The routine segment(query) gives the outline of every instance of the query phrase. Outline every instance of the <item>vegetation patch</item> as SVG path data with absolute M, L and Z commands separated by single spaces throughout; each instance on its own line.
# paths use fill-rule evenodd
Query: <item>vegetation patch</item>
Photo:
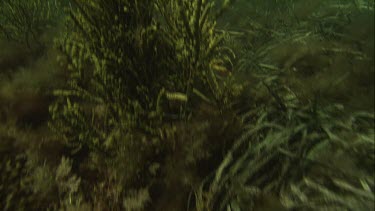
M 92 0 L 41 1 L 5 0 L 0 3 L 0 49 L 0 77 L 0 206 L 2 210 L 230 210 L 373 210 L 375 198 L 374 115 L 374 1 L 260 0 Z

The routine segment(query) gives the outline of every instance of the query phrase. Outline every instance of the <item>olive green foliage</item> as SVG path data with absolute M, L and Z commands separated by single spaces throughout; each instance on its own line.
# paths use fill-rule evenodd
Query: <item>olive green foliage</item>
M 72 31 L 62 44 L 61 49 L 67 56 L 72 74 L 70 85 L 71 90 L 57 91 L 58 95 L 62 96 L 63 102 L 55 105 L 53 112 L 53 117 L 59 125 L 59 129 L 69 140 L 73 140 L 77 143 L 84 143 L 91 148 L 101 148 L 104 140 L 111 132 L 116 127 L 127 130 L 142 125 L 147 131 L 147 126 L 142 124 L 151 110 L 156 108 L 155 99 L 161 87 L 160 81 L 162 76 L 168 77 L 168 69 L 163 68 L 162 62 L 156 62 L 166 55 L 163 50 L 169 48 L 162 43 L 163 41 L 158 34 L 157 26 L 152 16 L 153 9 L 152 5 L 130 1 L 96 1 L 83 3 L 76 1 L 75 5 L 77 9 L 71 12 L 71 18 L 70 22 L 73 26 Z M 76 99 L 83 99 L 88 108 L 83 108 Z M 166 46 L 163 49 L 157 46 Z M 58 110 L 60 105 L 62 111 Z M 74 135 L 69 138 L 69 134 Z
M 57 149 L 59 145 L 54 141 L 44 141 L 41 143 L 37 134 L 23 131 L 9 126 L 2 125 L 0 128 L 0 150 L 1 154 L 0 165 L 1 174 L 0 179 L 0 206 L 1 210 L 45 210 L 50 209 L 55 210 L 60 207 L 62 208 L 74 205 L 81 204 L 82 197 L 79 193 L 80 189 L 80 179 L 72 173 L 72 161 L 64 157 L 61 158 L 59 153 L 52 155 L 50 150 Z
M 213 9 L 214 5 L 212 1 L 203 0 L 195 1 L 166 1 L 161 0 L 156 3 L 157 8 L 163 19 L 162 23 L 165 27 L 165 36 L 170 43 L 177 55 L 177 66 L 173 68 L 182 70 L 179 79 L 184 86 L 182 91 L 186 92 L 188 95 L 193 92 L 193 88 L 202 88 L 203 84 L 209 89 L 200 91 L 211 95 L 210 96 L 218 104 L 222 105 L 224 96 L 218 80 L 212 67 L 214 64 L 224 65 L 225 62 L 230 63 L 234 56 L 233 52 L 228 48 L 222 46 L 223 35 L 219 35 L 214 32 L 216 25 L 216 21 L 211 21 L 214 14 Z
M 76 147 L 84 145 L 92 149 L 103 150 L 103 144 L 109 144 L 113 131 L 129 131 L 135 128 L 151 135 L 170 107 L 165 106 L 168 100 L 178 101 L 180 109 L 177 115 L 187 116 L 187 99 L 192 97 L 194 87 L 202 87 L 207 84 L 212 98 L 218 102 L 223 98 L 222 87 L 219 87 L 216 76 L 210 66 L 211 61 L 230 61 L 219 45 L 222 38 L 214 33 L 215 22 L 210 19 L 212 4 L 208 1 L 156 1 L 154 5 L 143 1 L 119 0 L 103 1 L 86 2 L 74 1 L 76 9 L 71 11 L 70 22 L 73 27 L 67 37 L 60 42 L 60 49 L 66 56 L 72 76 L 69 82 L 69 89 L 55 91 L 61 99 L 51 109 L 54 121 L 53 126 L 72 144 Z
M 225 79 L 218 79 L 212 64 L 220 66 L 230 63 L 233 56 L 231 51 L 222 47 L 222 36 L 214 33 L 215 26 L 213 5 L 210 1 L 198 0 L 194 1 L 186 0 L 164 1 L 114 0 L 72 1 L 66 36 L 59 39 L 57 45 L 62 54 L 61 61 L 67 66 L 69 73 L 69 81 L 65 89 L 54 90 L 58 100 L 49 108 L 53 118 L 49 125 L 66 143 L 73 155 L 81 170 L 99 176 L 94 182 L 89 175 L 83 179 L 89 183 L 82 183 L 82 189 L 89 190 L 87 196 L 97 209 L 122 209 L 132 207 L 142 207 L 148 204 L 148 191 L 151 174 L 148 170 L 151 161 L 157 157 L 164 158 L 163 153 L 172 147 L 162 142 L 163 138 L 161 131 L 172 132 L 161 128 L 168 120 L 186 121 L 194 114 L 193 108 L 202 100 L 208 101 L 215 107 L 225 107 L 231 96 L 230 82 Z
M 37 0 L 33 1 L 23 0 L 4 0 L 0 2 L 0 37 L 8 39 L 10 41 L 15 41 L 27 45 L 27 47 L 33 50 L 41 50 L 38 48 L 44 47 L 40 35 L 57 23 L 59 17 L 61 17 L 62 11 L 59 7 L 59 3 L 57 1 L 47 0 Z
M 318 94 L 329 104 L 333 100 L 348 107 L 372 111 L 374 106 L 373 90 L 374 66 L 374 53 L 373 48 L 374 44 L 374 22 L 373 1 L 314 1 L 294 0 L 287 3 L 279 1 L 255 1 L 238 1 L 242 8 L 236 7 L 226 13 L 225 19 L 218 21 L 220 27 L 228 30 L 229 36 L 225 36 L 225 41 L 235 50 L 238 59 L 235 65 L 236 72 L 242 72 L 245 79 L 250 74 L 257 74 L 268 71 L 274 71 L 284 76 L 284 81 L 303 101 L 308 102 Z M 247 17 L 237 24 L 236 20 L 241 17 Z
M 246 96 L 253 96 L 237 106 L 244 123 L 243 133 L 236 141 L 212 176 L 208 176 L 201 186 L 195 190 L 195 207 L 200 210 L 374 210 L 374 168 L 375 162 L 374 151 L 373 66 L 373 1 L 287 1 L 254 1 L 241 1 L 245 9 L 239 7 L 218 24 L 229 32 L 224 41 L 236 50 L 238 61 L 236 68 L 239 73 L 238 78 L 253 82 L 246 91 Z M 243 18 L 246 12 L 247 18 L 234 27 L 226 21 L 235 22 L 239 17 Z M 356 82 L 358 75 L 363 75 L 362 81 Z M 369 100 L 361 100 L 360 92 Z M 361 24 L 361 30 L 354 25 Z M 357 65 L 347 67 L 349 63 Z M 368 111 L 357 111 L 363 109 Z
M 21 208 L 26 209 L 24 208 L 31 202 L 18 199 L 29 192 L 27 190 L 23 189 L 23 185 L 20 181 L 20 177 L 25 177 L 27 174 L 27 170 L 25 167 L 25 155 L 21 154 L 15 155 L 16 154 L 7 153 L 7 151 L 15 150 L 14 149 L 11 142 L 15 141 L 8 137 L 0 137 L 1 143 L 2 145 L 0 146 L 1 158 L 0 169 L 2 173 L 0 180 L 0 199 L 1 209 L 6 210 L 13 210 Z
M 259 198 L 266 194 L 273 194 L 277 196 L 285 207 L 289 209 L 308 210 L 324 209 L 331 210 L 369 210 L 374 209 L 374 185 L 373 181 L 375 160 L 374 153 L 374 115 L 366 112 L 347 114 L 342 105 L 332 105 L 324 108 L 316 101 L 304 106 L 300 104 L 295 94 L 289 89 L 280 85 L 279 77 L 269 76 L 267 80 L 260 83 L 255 92 L 261 93 L 263 88 L 268 91 L 269 102 L 241 115 L 244 123 L 244 130 L 227 154 L 213 176 L 208 178 L 195 193 L 197 210 L 249 210 L 266 209 L 272 206 L 266 204 L 263 208 L 259 207 Z
M 56 67 L 54 58 L 56 54 L 47 41 L 42 57 L 30 55 L 29 49 L 23 62 L 20 56 L 28 42 L 31 49 L 39 45 L 30 34 L 29 42 L 17 28 L 20 22 L 6 17 L 23 17 L 23 11 L 54 11 L 51 1 L 38 1 L 4 0 L 0 4 L 9 6 L 0 8 L 1 43 L 13 40 L 22 43 L 12 52 L 0 53 L 0 64 L 11 80 L 4 77 L 0 83 L 0 210 L 7 210 L 286 210 L 374 210 L 374 103 L 373 0 L 333 0 L 329 1 L 309 0 L 152 0 L 71 0 L 65 4 L 66 18 L 58 18 L 58 28 L 44 34 L 44 25 L 36 37 L 42 43 L 43 37 L 62 32 L 56 42 L 61 67 Z M 23 24 L 43 22 L 42 17 L 56 17 L 48 12 Z M 52 119 L 47 123 L 46 107 L 51 101 L 50 91 L 54 93 L 54 102 L 49 108 Z

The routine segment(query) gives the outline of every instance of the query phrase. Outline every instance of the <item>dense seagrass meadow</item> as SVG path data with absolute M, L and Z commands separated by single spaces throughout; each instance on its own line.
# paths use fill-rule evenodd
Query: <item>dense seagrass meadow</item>
M 375 210 L 374 71 L 374 0 L 90 0 L 0 0 L 0 210 L 9 211 L 28 210 L 107 211 L 307 211 L 313 210 L 366 211 Z

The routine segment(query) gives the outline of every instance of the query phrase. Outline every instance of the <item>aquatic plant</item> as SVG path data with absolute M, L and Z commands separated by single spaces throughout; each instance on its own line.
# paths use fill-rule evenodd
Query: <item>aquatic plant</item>
M 64 55 L 72 76 L 67 90 L 56 90 L 55 94 L 61 98 L 51 108 L 54 122 L 53 127 L 67 139 L 79 145 L 83 143 L 90 148 L 102 148 L 101 146 L 114 130 L 129 131 L 136 128 L 150 135 L 163 118 L 163 114 L 167 112 L 170 106 L 163 105 L 163 101 L 180 101 L 178 116 L 187 116 L 188 104 L 194 93 L 198 93 L 202 96 L 209 94 L 211 99 L 220 104 L 225 94 L 224 89 L 220 87 L 213 69 L 210 64 L 222 61 L 230 62 L 230 50 L 220 47 L 221 37 L 214 33 L 215 23 L 211 18 L 212 3 L 208 1 L 156 1 L 154 5 L 148 2 L 127 0 L 117 0 L 105 1 L 100 0 L 91 2 L 73 1 L 76 9 L 71 9 L 69 22 L 72 27 L 68 35 L 59 44 L 59 48 Z M 206 85 L 209 90 L 198 90 Z
M 374 115 L 366 112 L 358 112 L 351 114 L 347 114 L 342 105 L 322 106 L 317 98 L 309 104 L 303 106 L 292 91 L 280 83 L 280 76 L 273 76 L 269 73 L 259 84 L 256 92 L 269 93 L 269 101 L 263 106 L 251 109 L 241 115 L 244 123 L 244 129 L 241 136 L 234 143 L 214 173 L 208 177 L 195 192 L 196 210 L 260 210 L 275 209 L 274 205 L 278 210 L 297 209 L 364 210 L 373 209 L 374 193 L 373 172 L 372 167 L 375 163 L 374 150 Z M 264 205 L 262 200 L 271 200 Z M 275 195 L 275 200 L 271 199 Z
M 167 1 L 161 0 L 153 2 L 133 0 L 98 0 L 89 2 L 74 0 L 69 14 L 67 34 L 56 43 L 61 53 L 61 60 L 67 67 L 70 77 L 66 88 L 53 91 L 58 100 L 49 108 L 53 118 L 49 125 L 65 142 L 73 156 L 88 160 L 96 166 L 86 167 L 102 176 L 99 182 L 92 187 L 86 187 L 94 190 L 90 197 L 97 198 L 98 205 L 117 209 L 132 204 L 126 200 L 122 203 L 124 198 L 132 198 L 129 190 L 142 188 L 147 191 L 148 181 L 148 166 L 150 161 L 156 154 L 165 148 L 165 143 L 160 142 L 162 126 L 168 121 L 186 121 L 194 111 L 191 109 L 204 100 L 217 107 L 223 107 L 231 94 L 230 84 L 223 86 L 225 80 L 219 79 L 212 64 L 215 63 L 217 68 L 231 61 L 231 51 L 221 46 L 222 35 L 214 33 L 215 24 L 211 1 L 193 1 L 183 0 Z M 135 180 L 140 174 L 145 175 L 141 180 Z M 109 189 L 103 189 L 103 185 Z

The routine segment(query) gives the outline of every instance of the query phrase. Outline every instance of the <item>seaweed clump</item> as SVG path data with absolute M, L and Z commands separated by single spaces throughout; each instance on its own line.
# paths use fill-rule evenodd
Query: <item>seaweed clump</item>
M 182 0 L 169 1 L 159 0 L 155 2 L 130 0 L 99 0 L 87 2 L 75 0 L 69 11 L 67 34 L 56 43 L 62 54 L 61 60 L 68 68 L 70 78 L 66 88 L 53 91 L 58 100 L 49 108 L 53 118 L 49 125 L 65 142 L 71 153 L 71 157 L 76 160 L 78 171 L 91 172 L 81 174 L 87 182 L 93 179 L 92 174 L 101 175 L 102 182 L 93 187 L 83 184 L 82 189 L 94 189 L 94 193 L 87 197 L 93 199 L 101 197 L 97 205 L 119 209 L 123 206 L 131 206 L 121 204 L 123 197 L 137 195 L 137 190 L 147 190 L 151 176 L 148 170 L 150 160 L 157 161 L 162 160 L 163 151 L 171 147 L 162 142 L 163 134 L 168 133 L 169 127 L 162 126 L 169 121 L 186 121 L 194 115 L 193 110 L 202 100 L 221 111 L 229 107 L 230 99 L 234 92 L 230 88 L 230 79 L 218 77 L 217 70 L 230 63 L 234 55 L 230 49 L 222 47 L 222 34 L 214 33 L 215 26 L 213 5 L 211 1 L 198 0 L 194 1 Z M 103 192 L 103 185 L 108 188 L 108 192 Z M 128 172 L 125 176 L 122 170 Z M 108 201 L 114 202 L 109 206 Z

